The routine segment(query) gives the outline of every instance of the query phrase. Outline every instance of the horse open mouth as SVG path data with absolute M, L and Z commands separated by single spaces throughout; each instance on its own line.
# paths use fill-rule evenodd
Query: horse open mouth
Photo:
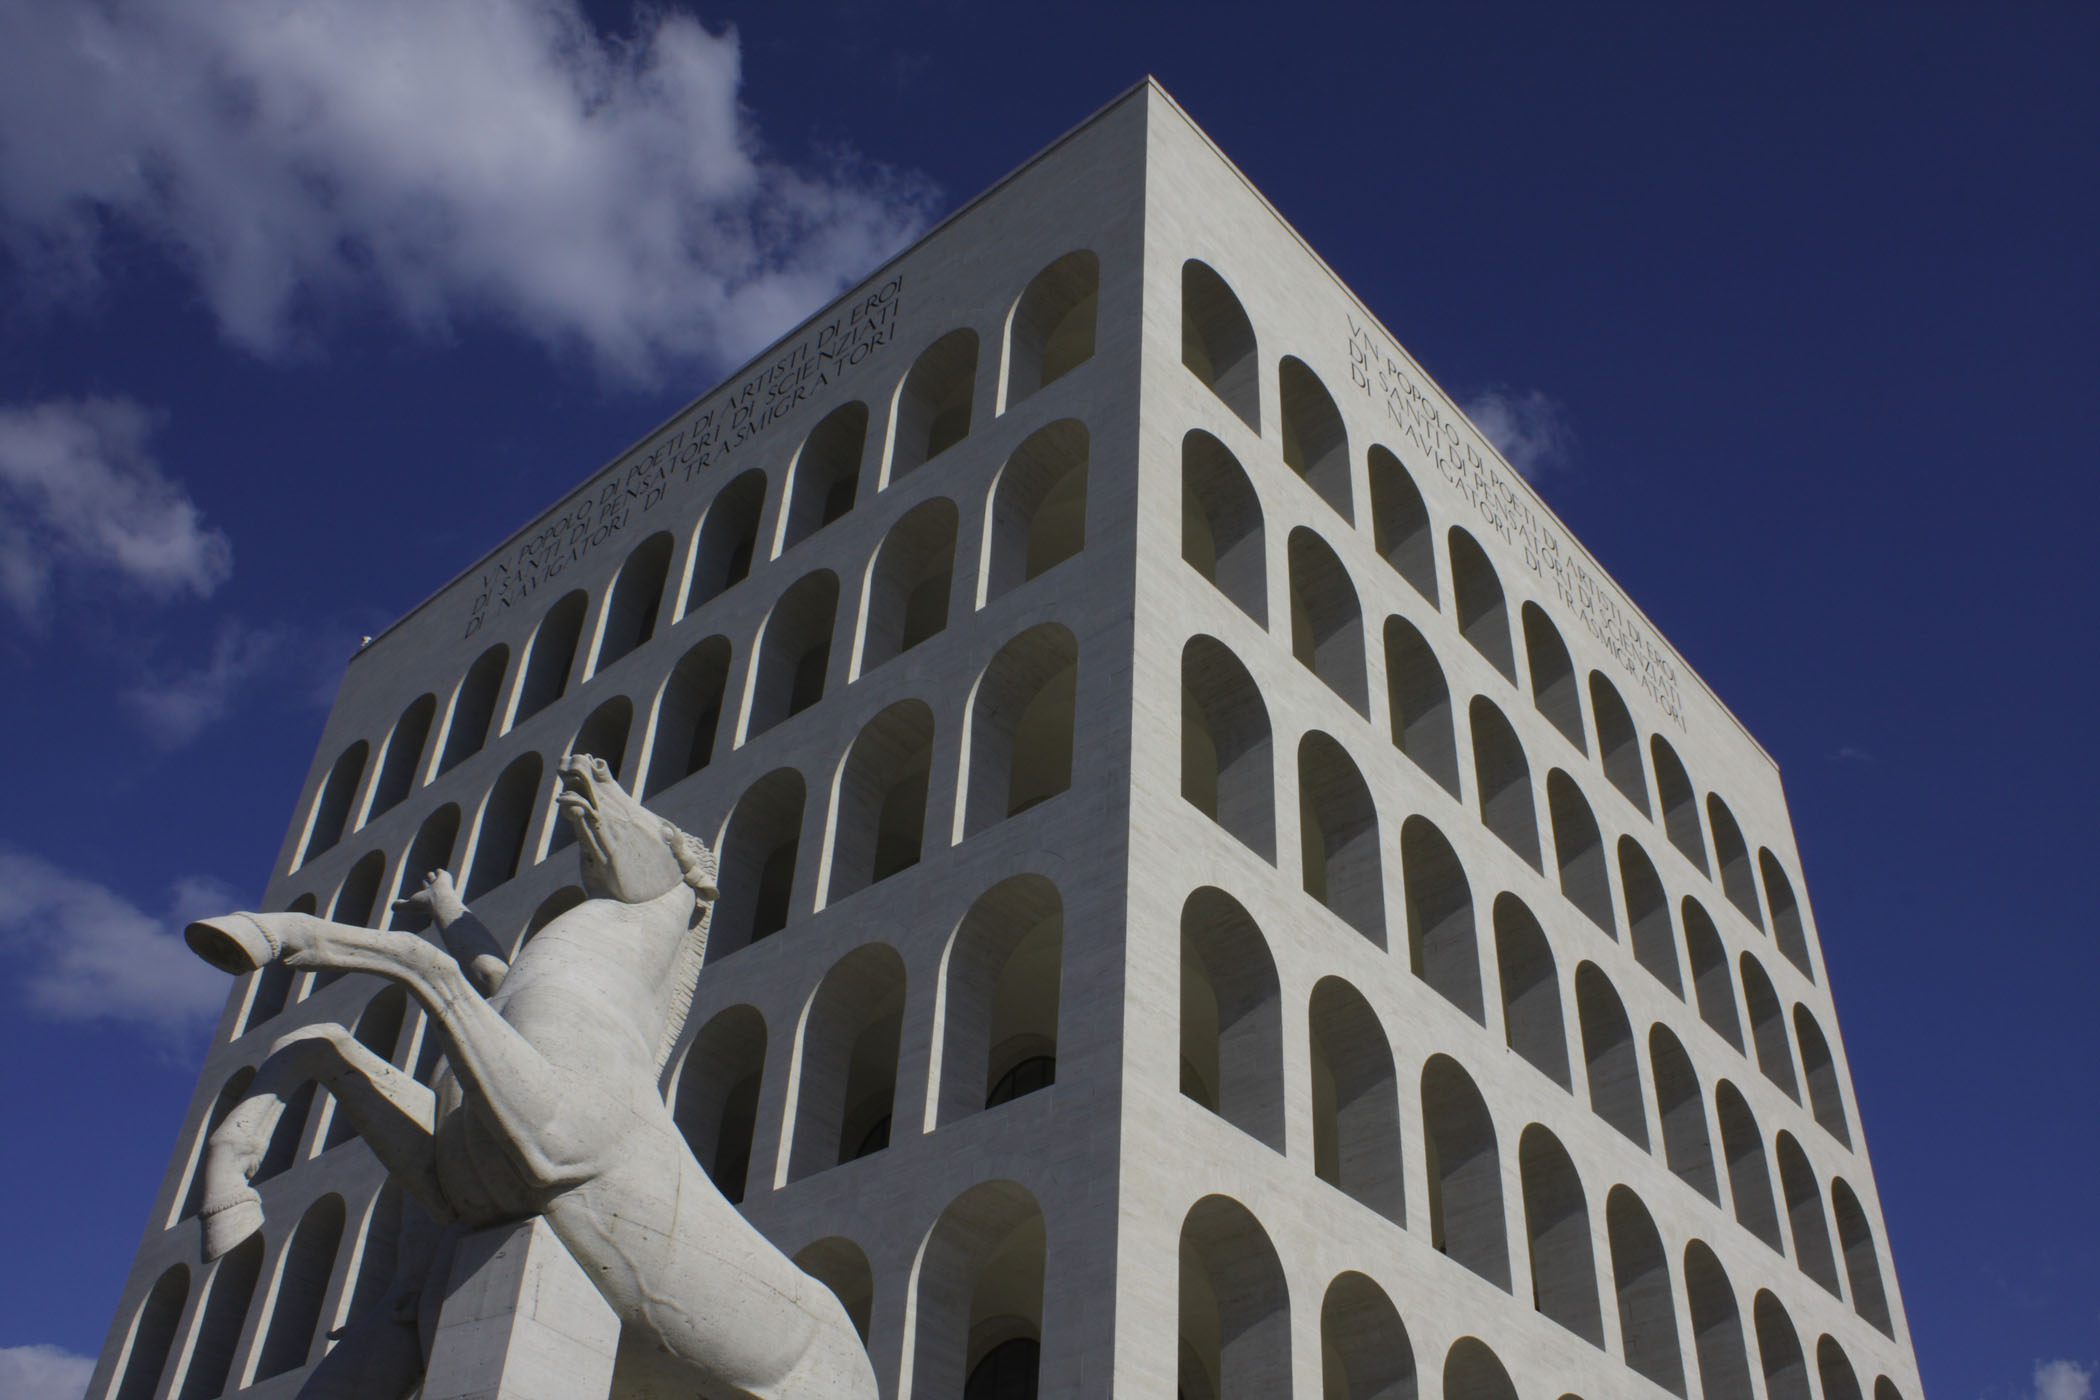
M 559 766 L 558 775 L 561 789 L 556 798 L 556 807 L 570 822 L 578 839 L 602 859 L 605 853 L 596 835 L 596 820 L 599 814 L 599 802 L 589 761 L 572 755 Z

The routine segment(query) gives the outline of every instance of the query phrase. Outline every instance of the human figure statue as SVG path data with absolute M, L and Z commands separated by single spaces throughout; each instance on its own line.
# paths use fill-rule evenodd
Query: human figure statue
M 382 1306 L 354 1320 L 299 1393 L 303 1400 L 403 1400 L 421 1379 L 458 1236 L 541 1215 L 621 1320 L 616 1395 L 734 1400 L 876 1400 L 876 1378 L 853 1324 L 835 1294 L 774 1248 L 725 1200 L 690 1151 L 659 1091 L 660 1074 L 686 1022 L 716 895 L 716 860 L 704 844 L 641 806 L 598 759 L 578 753 L 560 763 L 557 805 L 576 833 L 586 900 L 548 923 L 510 961 L 441 871 L 398 907 L 428 910 L 445 944 L 409 932 L 350 926 L 298 913 L 237 913 L 190 924 L 188 944 L 212 965 L 239 974 L 268 964 L 369 973 L 401 983 L 423 1008 L 446 1054 L 430 1088 L 391 1066 L 336 1023 L 301 1027 L 278 1040 L 257 1072 L 248 1095 L 210 1136 L 203 1166 L 202 1217 L 206 1258 L 222 1256 L 261 1227 L 262 1202 L 249 1184 L 287 1099 L 308 1080 L 322 1083 L 407 1196 L 399 1275 Z

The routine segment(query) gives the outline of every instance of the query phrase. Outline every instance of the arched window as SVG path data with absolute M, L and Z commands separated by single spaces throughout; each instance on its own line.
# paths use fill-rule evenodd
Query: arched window
M 922 701 L 904 700 L 885 708 L 864 726 L 843 761 L 835 791 L 828 899 L 835 902 L 918 863 L 923 849 L 934 726 L 932 712 Z
M 1874 1387 L 1874 1400 L 1903 1400 L 1902 1394 L 1898 1389 L 1885 1375 L 1877 1378 Z
M 368 1002 L 358 1018 L 354 1030 L 355 1040 L 382 1060 L 392 1064 L 406 1014 L 406 990 L 397 983 L 381 991 Z M 358 1135 L 348 1115 L 338 1107 L 329 1119 L 323 1146 L 324 1153 L 344 1144 Z
M 893 526 L 878 549 L 869 569 L 859 672 L 864 674 L 941 632 L 949 623 L 959 513 L 952 501 L 938 497 L 916 506 Z
M 1539 712 L 1579 750 L 1588 753 L 1578 680 L 1570 655 L 1557 628 L 1536 603 L 1525 602 L 1521 614 L 1534 703 Z
M 820 570 L 803 577 L 783 593 L 766 620 L 758 637 L 746 737 L 754 737 L 818 702 L 825 692 L 838 594 L 837 576 L 828 570 Z
M 1226 404 L 1248 427 L 1260 433 L 1258 356 L 1254 330 L 1238 298 L 1210 266 L 1192 259 L 1184 263 L 1182 277 L 1182 359 L 1185 366 Z
M 1534 1309 L 1601 1349 L 1604 1341 L 1586 1199 L 1575 1165 L 1557 1138 L 1544 1127 L 1533 1123 L 1521 1135 L 1519 1157 Z
M 633 717 L 633 704 L 626 696 L 615 696 L 601 705 L 587 718 L 570 744 L 570 753 L 589 755 L 605 762 L 617 778 L 624 780 L 627 770 L 626 758 Z
M 259 1184 L 284 1172 L 298 1160 L 318 1088 L 316 1082 L 308 1081 L 284 1098 L 274 1124 L 270 1129 L 267 1147 L 252 1176 L 252 1181 Z
M 363 774 L 369 751 L 368 743 L 360 739 L 345 749 L 331 769 L 315 800 L 309 832 L 300 861 L 302 865 L 334 846 L 342 835 Z
M 1791 883 L 1784 868 L 1768 848 L 1760 848 L 1759 863 L 1771 912 L 1775 942 L 1781 953 L 1813 984 L 1815 976 L 1807 946 L 1804 926 Z
M 1449 1056 L 1433 1055 L 1423 1069 L 1421 1088 L 1429 1178 L 1428 1208 L 1432 1242 L 1436 1249 L 1507 1292 L 1511 1286 L 1498 1150 L 1492 1118 L 1470 1076 Z
M 887 945 L 871 942 L 846 955 L 827 973 L 804 1011 L 801 1046 L 791 1098 L 792 1138 L 787 1150 L 790 1181 L 885 1149 L 891 1140 L 906 975 L 902 958 Z
M 1574 780 L 1561 769 L 1552 769 L 1547 780 L 1548 803 L 1560 883 L 1564 896 L 1594 924 L 1616 939 L 1607 859 L 1602 837 L 1587 800 Z
M 120 1380 L 110 1393 L 111 1400 L 152 1400 L 164 1370 L 189 1292 L 189 1270 L 178 1263 L 161 1274 L 139 1308 L 126 1344 Z
M 1351 1271 L 1337 1275 L 1328 1286 L 1321 1310 L 1323 1394 L 1336 1400 L 1412 1400 L 1417 1386 L 1415 1361 L 1406 1328 L 1386 1293 L 1366 1275 Z
M 329 917 L 334 922 L 358 926 L 366 925 L 372 922 L 386 868 L 386 857 L 384 851 L 372 851 L 360 858 L 347 874 L 338 892 Z
M 1476 788 L 1483 822 L 1505 844 L 1535 869 L 1542 869 L 1533 793 L 1530 782 L 1528 763 L 1517 735 L 1499 709 L 1483 697 L 1474 697 L 1470 710 Z
M 1794 1011 L 1796 1035 L 1799 1042 L 1812 1110 L 1818 1124 L 1848 1149 L 1851 1145 L 1847 1115 L 1840 1081 L 1828 1044 L 1815 1020 L 1805 1006 L 1797 1004 Z
M 1856 1374 L 1840 1346 L 1832 1337 L 1825 1335 L 1819 1340 L 1817 1350 L 1818 1372 L 1825 1400 L 1863 1400 L 1862 1393 Z
M 483 807 L 465 894 L 469 903 L 514 877 L 524 856 L 531 823 L 541 791 L 542 762 L 538 754 L 529 752 L 516 758 L 496 780 Z
M 1453 576 L 1453 591 L 1459 628 L 1466 640 L 1513 684 L 1517 678 L 1506 601 L 1498 576 L 1485 552 L 1470 533 L 1454 526 L 1448 534 L 1448 548 Z
M 1704 875 L 1709 871 L 1695 790 L 1674 749 L 1660 735 L 1651 738 L 1651 750 L 1666 833 L 1671 844 Z
M 1645 1151 L 1649 1144 L 1638 1058 L 1633 1033 L 1622 1003 L 1606 975 L 1594 963 L 1584 962 L 1576 969 L 1575 986 L 1591 1107 L 1595 1113 Z
M 766 774 L 743 793 L 726 824 L 718 847 L 720 896 L 712 915 L 707 957 L 711 963 L 781 929 L 790 918 L 806 789 L 799 771 L 783 767 Z
M 277 1285 L 262 1332 L 263 1338 L 254 1379 L 266 1380 L 304 1366 L 317 1343 L 323 1341 L 319 1325 L 345 1221 L 345 1208 L 341 1197 L 329 1193 L 312 1204 L 301 1219 L 280 1262 Z
M 662 530 L 648 537 L 627 556 L 615 581 L 604 620 L 594 674 L 609 667 L 655 636 L 660 618 L 674 547 L 673 534 Z
M 978 339 L 974 330 L 960 329 L 950 332 L 924 350 L 900 385 L 893 408 L 892 443 L 887 482 L 892 484 L 967 436 L 972 427 L 972 408 L 978 357 Z
M 1344 749 L 1329 736 L 1314 731 L 1302 738 L 1299 750 L 1300 819 L 1304 890 L 1382 949 L 1385 945 L 1384 893 L 1377 816 L 1367 783 Z
M 731 645 L 725 637 L 711 636 L 688 650 L 672 670 L 658 698 L 646 793 L 651 797 L 706 767 L 714 756 L 732 654 Z
M 204 1286 L 205 1292 L 178 1400 L 215 1400 L 229 1389 L 229 1377 L 264 1258 L 265 1238 L 258 1232 L 218 1260 Z
M 1391 616 L 1385 624 L 1384 635 L 1390 723 L 1393 742 L 1411 761 L 1455 798 L 1460 796 L 1459 768 L 1449 689 L 1442 667 L 1422 634 L 1402 617 Z
M 1209 1195 L 1194 1203 L 1180 1231 L 1179 1336 L 1176 1392 L 1186 1400 L 1255 1400 L 1292 1393 L 1289 1303 L 1284 1274 L 1268 1234 L 1243 1205 L 1224 1196 Z
M 811 1243 L 794 1256 L 794 1262 L 833 1291 L 840 1300 L 865 1345 L 869 1336 L 874 1290 L 872 1269 L 864 1251 L 852 1241 L 840 1236 L 829 1236 Z
M 833 409 L 812 430 L 799 449 L 790 468 L 787 501 L 782 520 L 780 549 L 783 553 L 827 525 L 849 513 L 855 504 L 869 419 L 868 407 L 856 400 Z
M 1391 1048 L 1381 1021 L 1361 993 L 1341 978 L 1329 976 L 1315 984 L 1308 1010 L 1315 1175 L 1398 1224 L 1405 1225 L 1404 1191 L 1396 1076 Z
M 1036 275 L 1016 303 L 1009 321 L 1006 404 L 1010 408 L 1092 357 L 1095 346 L 1100 261 L 1092 251 L 1080 250 L 1063 255 Z
M 691 1152 L 727 1201 L 743 1202 L 749 1181 L 767 1049 L 767 1029 L 762 1015 L 752 1006 L 739 1004 L 716 1013 L 696 1035 L 682 1062 L 675 1095 L 674 1119 Z
M 1718 933 L 1703 908 L 1697 901 L 1687 897 L 1681 906 L 1687 954 L 1694 986 L 1695 997 L 1702 1020 L 1740 1052 L 1744 1045 L 1726 953 Z
M 446 733 L 444 752 L 439 771 L 447 771 L 481 750 L 492 724 L 509 664 L 509 649 L 498 644 L 483 652 L 466 674 L 455 696 Z
M 1842 1296 L 1817 1176 L 1803 1149 L 1791 1134 L 1783 1130 L 1777 1134 L 1775 1148 L 1796 1263 L 1811 1278 L 1835 1296 Z
M 1235 655 L 1213 637 L 1195 636 L 1186 643 L 1182 656 L 1181 792 L 1185 798 L 1248 847 L 1273 863 L 1275 859 L 1273 753 L 1269 716 L 1256 683 Z
M 1727 1165 L 1734 1211 L 1739 1223 L 1777 1252 L 1783 1251 L 1763 1139 L 1757 1123 L 1741 1093 L 1726 1079 L 1716 1085 L 1715 1100 Z
M 971 703 L 967 741 L 965 833 L 976 833 L 1066 790 L 1071 785 L 1078 649 L 1070 630 L 1051 622 L 1026 631 L 1002 647 L 979 678 Z
M 1761 1290 L 1754 1296 L 1752 1316 L 1767 1400 L 1812 1400 L 1804 1356 L 1795 1327 L 1776 1297 L 1767 1290 Z
M 420 775 L 421 759 L 435 715 L 437 698 L 432 694 L 424 694 L 403 710 L 388 739 L 370 805 L 370 817 L 375 818 L 399 804 L 416 786 Z
M 1684 995 L 1667 898 L 1655 869 L 1643 850 L 1631 837 L 1621 837 L 1618 848 L 1621 881 L 1632 948 L 1639 964 L 1681 1000 Z
M 1591 703 L 1597 727 L 1601 763 L 1608 781 L 1645 816 L 1651 816 L 1645 769 L 1642 760 L 1639 733 L 1624 702 L 1615 686 L 1601 672 L 1591 671 L 1590 676 Z
M 1834 1178 L 1831 1187 L 1831 1202 L 1853 1303 L 1856 1311 L 1880 1331 L 1893 1338 L 1893 1325 L 1872 1228 L 1854 1192 L 1842 1178 Z
M 914 1317 L 916 1330 L 906 1382 L 912 1395 L 962 1395 L 965 1400 L 1027 1400 L 1038 1393 L 1046 1237 L 1044 1217 L 1033 1195 L 1013 1181 L 997 1180 L 976 1184 L 945 1208 L 918 1253 Z
M 588 596 L 581 590 L 572 591 L 556 602 L 543 617 L 527 649 L 512 724 L 522 723 L 565 694 L 588 607 Z
M 338 1312 L 353 1327 L 376 1311 L 393 1287 L 399 1261 L 403 1193 L 399 1184 L 390 1180 L 382 1187 L 365 1214 L 356 1258 L 355 1277 L 346 1283 L 350 1298 L 347 1306 Z
M 943 956 L 936 1117 L 943 1124 L 1008 1102 L 1055 1083 L 1062 962 L 1062 903 L 1055 885 L 1039 875 L 1026 874 L 1005 879 L 978 898 L 958 925 Z
M 1615 1291 L 1626 1363 L 1631 1369 L 1681 1398 L 1686 1392 L 1668 1260 L 1661 1238 L 1646 1207 L 1628 1187 L 1615 1185 L 1607 1197 L 1607 1227 Z
M 1286 464 L 1345 520 L 1354 521 L 1350 478 L 1351 460 L 1344 424 L 1336 404 L 1316 374 L 1302 360 L 1286 355 L 1279 364 L 1282 452 Z
M 1454 1344 L 1447 1356 L 1443 1379 L 1443 1400 L 1517 1400 L 1517 1392 L 1505 1369 L 1493 1352 L 1477 1338 L 1464 1337 Z
M 1089 433 L 1078 419 L 1063 419 L 1041 428 L 1027 438 L 1005 462 L 993 487 L 985 569 L 985 601 L 992 601 L 1081 552 L 1085 544 Z
M 1266 626 L 1267 617 L 1263 522 L 1258 498 L 1237 460 L 1214 436 L 1195 429 L 1183 439 L 1183 513 L 1182 554 L 1185 561 L 1256 622 Z
M 1216 888 L 1204 887 L 1188 896 L 1181 917 L 1180 1092 L 1280 1153 L 1285 1149 L 1279 985 L 1275 964 L 1259 928 L 1239 903 Z
M 1504 892 L 1496 898 L 1493 915 L 1506 1041 L 1520 1056 L 1564 1089 L 1572 1088 L 1557 970 L 1546 935 L 1518 897 Z
M 1391 566 L 1434 607 L 1440 606 L 1433 531 L 1426 505 L 1410 474 L 1389 450 L 1374 444 L 1368 452 L 1368 473 L 1375 547 Z
M 757 549 L 768 484 L 764 471 L 755 468 L 737 476 L 717 494 L 709 506 L 698 531 L 685 608 L 688 614 L 749 576 Z
M 1684 1266 L 1691 1324 L 1704 1400 L 1755 1400 L 1739 1311 L 1732 1288 L 1716 1255 L 1701 1241 L 1694 1239 L 1685 1247 Z
M 1316 533 L 1301 527 L 1290 532 L 1288 550 L 1293 652 L 1297 659 L 1361 714 L 1369 715 L 1362 618 L 1358 595 L 1338 557 Z
M 1486 1025 L 1475 917 L 1469 882 L 1454 850 L 1440 831 L 1424 817 L 1409 817 L 1401 830 L 1402 875 L 1411 971 L 1479 1024 Z
M 447 803 L 425 818 L 411 844 L 400 871 L 399 884 L 403 895 L 413 893 L 434 871 L 451 870 L 462 814 L 457 804 Z M 418 932 L 429 926 L 430 915 L 419 907 L 393 910 L 389 921 L 390 928 Z
M 1666 1163 L 1673 1173 L 1718 1205 L 1720 1197 L 1704 1103 L 1696 1070 L 1682 1044 L 1671 1031 L 1659 1023 L 1651 1028 L 1649 1045 L 1658 1117 L 1660 1122 Z
M 1785 1013 L 1769 978 L 1755 958 L 1746 952 L 1739 960 L 1744 997 L 1751 1024 L 1752 1039 L 1761 1073 L 1798 1103 L 1800 1098 L 1785 1021 Z
M 1724 895 L 1749 921 L 1760 929 L 1764 927 L 1748 850 L 1740 829 L 1727 805 L 1716 794 L 1708 794 L 1707 804 Z
M 280 1014 L 286 1005 L 298 973 L 281 962 L 271 962 L 249 977 L 250 999 L 237 1034 L 245 1034 Z M 313 897 L 306 894 L 294 908 L 295 912 L 315 913 Z

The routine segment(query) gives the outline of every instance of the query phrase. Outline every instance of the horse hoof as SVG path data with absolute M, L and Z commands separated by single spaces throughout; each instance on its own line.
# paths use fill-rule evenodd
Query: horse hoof
M 236 975 L 252 971 L 276 959 L 280 950 L 279 942 L 256 916 L 242 913 L 235 913 L 190 923 L 183 934 L 193 952 L 215 968 Z
M 223 1256 L 260 1230 L 264 1222 L 264 1214 L 259 1196 L 250 1189 L 223 1203 L 209 1204 L 200 1212 L 204 1239 L 204 1256 L 207 1262 Z

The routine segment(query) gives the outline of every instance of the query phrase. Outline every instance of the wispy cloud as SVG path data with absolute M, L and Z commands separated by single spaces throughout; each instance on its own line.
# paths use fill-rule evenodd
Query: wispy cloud
M 43 1344 L 0 1347 L 0 1395 L 12 1400 L 81 1400 L 92 1375 L 95 1359 L 73 1354 L 57 1347 Z
M 1871 764 L 1877 762 L 1876 757 L 1869 751 L 1859 746 L 1845 745 L 1836 750 L 1831 756 L 1834 760 L 1842 762 Z
M 794 168 L 766 155 L 749 112 L 739 105 L 740 51 L 734 30 L 713 33 L 689 16 L 644 6 L 629 38 L 601 34 L 574 0 L 133 0 L 125 5 L 19 0 L 0 8 L 0 211 L 17 257 L 92 282 L 109 218 L 156 237 L 192 272 L 229 339 L 265 357 L 297 349 L 316 315 L 349 296 L 376 295 L 409 324 L 439 332 L 461 315 L 492 313 L 552 346 L 580 345 L 612 371 L 646 377 L 677 361 L 741 359 L 924 227 L 932 198 L 925 181 L 840 155 L 820 168 Z
M 244 687 L 276 669 L 290 634 L 283 628 L 255 628 L 230 619 L 221 625 L 208 655 L 200 663 L 163 672 L 150 672 L 122 693 L 124 703 L 154 742 L 165 748 L 180 748 L 230 713 Z
M 1511 465 L 1528 480 L 1537 482 L 1542 475 L 1571 466 L 1575 437 L 1562 404 L 1538 389 L 1520 391 L 1500 384 L 1478 393 L 1464 406 L 1466 414 Z
M 112 578 L 154 597 L 209 596 L 231 573 L 231 548 L 225 533 L 208 526 L 184 488 L 164 475 L 148 449 L 153 419 L 142 407 L 125 399 L 87 399 L 0 407 L 0 597 L 26 622 L 41 615 L 57 575 L 69 570 Z M 0 138 L 0 153 L 12 145 Z
M 165 915 L 151 915 L 103 884 L 68 872 L 33 854 L 0 846 L 0 946 L 23 970 L 13 979 L 34 1011 L 57 1021 L 109 1020 L 137 1025 L 175 1039 L 209 1025 L 221 1009 L 228 990 L 227 979 L 194 956 L 183 943 L 179 930 L 191 917 L 239 906 L 242 898 L 216 881 L 190 878 L 174 886 Z
M 2033 1400 L 2094 1400 L 2094 1368 L 2065 1359 L 2058 1359 L 2035 1364 Z

